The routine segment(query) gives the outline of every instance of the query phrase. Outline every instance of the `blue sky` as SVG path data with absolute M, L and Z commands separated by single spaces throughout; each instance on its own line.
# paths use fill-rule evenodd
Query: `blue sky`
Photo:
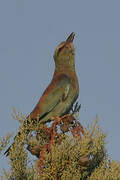
M 58 1 L 54 0 L 50 1 L 30 0 L 10 0 L 1 0 L 0 3 L 0 123 L 0 136 L 4 136 L 8 132 L 17 132 L 19 125 L 18 121 L 13 120 L 11 115 L 13 105 L 17 111 L 20 111 L 27 115 L 31 112 L 39 99 L 42 93 L 51 80 L 54 70 L 53 54 L 55 49 L 60 42 L 66 39 L 71 32 L 75 32 L 76 34 L 74 42 L 76 54 L 76 69 L 80 86 L 80 92 L 79 101 L 82 105 L 80 116 L 81 123 L 85 126 L 89 122 L 93 122 L 97 113 L 100 125 L 104 131 L 108 133 L 107 142 L 107 147 L 109 155 L 115 160 L 120 160 L 120 145 L 119 141 L 120 131 L 120 66 L 120 1 L 103 0 L 99 1 L 65 0 Z M 2 155 L 0 157 L 0 171 L 3 167 L 8 168 L 8 159 Z

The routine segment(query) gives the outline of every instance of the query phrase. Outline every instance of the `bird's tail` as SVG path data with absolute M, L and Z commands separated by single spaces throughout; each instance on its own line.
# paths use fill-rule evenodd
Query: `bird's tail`
M 36 121 L 30 121 L 32 120 L 28 117 L 27 117 L 23 124 L 20 128 L 19 131 L 15 137 L 14 140 L 13 144 L 11 144 L 5 152 L 4 155 L 9 156 L 11 149 L 14 149 L 15 146 L 20 143 L 25 144 L 27 137 L 30 131 L 31 130 L 29 129 L 34 130 L 34 127 L 36 123 Z
M 21 137 L 21 133 L 19 131 L 15 137 L 14 136 L 14 141 L 8 148 L 4 153 L 5 156 L 9 156 L 11 149 L 14 149 L 15 143 L 15 142 L 19 137 L 19 141 Z
M 9 152 L 12 145 L 8 147 L 8 148 L 4 153 L 5 156 L 9 156 Z
M 14 141 L 8 148 L 4 153 L 4 155 L 9 156 L 11 150 L 14 150 L 18 144 L 25 144 L 26 143 L 27 135 L 28 135 L 30 131 L 27 129 L 28 130 L 24 130 L 21 128 L 20 130 L 14 138 Z
M 24 135 L 19 132 L 16 136 L 15 135 L 14 141 L 8 148 L 4 153 L 5 156 L 9 156 L 10 152 L 11 151 L 15 150 L 17 146 L 20 147 L 17 145 L 21 144 L 25 144 L 26 142 L 27 137 L 27 133 L 25 134 L 24 132 Z M 23 136 L 22 137 L 22 135 L 23 135 Z

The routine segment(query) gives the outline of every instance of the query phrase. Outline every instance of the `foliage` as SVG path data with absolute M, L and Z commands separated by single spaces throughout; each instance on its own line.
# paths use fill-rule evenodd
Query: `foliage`
M 27 151 L 24 142 L 25 136 L 24 132 L 22 139 L 18 138 L 10 152 L 9 158 L 10 170 L 8 173 L 4 168 L 0 180 L 40 180 L 76 180 L 112 180 L 120 180 L 120 162 L 116 162 L 110 159 L 107 154 L 105 147 L 106 134 L 102 132 L 102 131 L 97 122 L 97 118 L 95 121 L 95 124 L 90 126 L 88 124 L 87 128 L 84 128 L 84 133 L 80 126 L 79 121 L 74 119 L 72 115 L 68 115 L 60 118 L 56 117 L 54 118 L 51 126 L 43 125 L 36 128 L 36 135 L 33 135 L 32 130 L 27 138 Z M 0 138 L 0 151 L 2 151 L 9 142 L 9 137 L 8 135 L 4 138 Z M 14 118 L 19 120 L 22 125 L 24 118 L 23 114 L 18 113 L 14 110 Z M 28 149 L 31 153 L 37 157 L 36 161 L 30 160 L 27 152 Z
M 7 132 L 6 137 L 1 137 L 0 140 L 0 155 L 2 151 L 3 149 L 4 151 L 4 149 L 10 141 L 11 136 L 12 138 L 13 133 L 8 133 Z

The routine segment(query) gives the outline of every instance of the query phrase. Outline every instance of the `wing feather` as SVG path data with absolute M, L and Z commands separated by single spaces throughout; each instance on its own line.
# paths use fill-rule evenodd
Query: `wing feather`
M 35 119 L 35 118 L 39 117 L 39 119 L 41 119 L 51 112 L 60 102 L 66 100 L 67 97 L 69 93 L 71 83 L 70 79 L 67 75 L 63 74 L 56 78 L 53 78 L 52 82 L 50 84 L 44 92 L 35 108 L 34 109 L 31 113 L 30 115 L 31 119 Z

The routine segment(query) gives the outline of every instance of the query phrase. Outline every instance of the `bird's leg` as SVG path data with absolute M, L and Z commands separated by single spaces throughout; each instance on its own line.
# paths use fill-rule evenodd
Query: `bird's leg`
M 81 123 L 77 121 L 78 119 L 79 112 L 81 107 L 81 103 L 79 106 L 77 101 L 74 107 L 73 106 L 71 110 L 72 112 L 72 116 L 73 116 L 75 121 L 74 122 L 73 127 L 71 129 L 72 134 L 74 137 L 79 136 L 80 136 L 81 139 L 81 134 L 80 134 L 81 132 L 84 136 L 84 130 L 81 124 L 79 124 Z

